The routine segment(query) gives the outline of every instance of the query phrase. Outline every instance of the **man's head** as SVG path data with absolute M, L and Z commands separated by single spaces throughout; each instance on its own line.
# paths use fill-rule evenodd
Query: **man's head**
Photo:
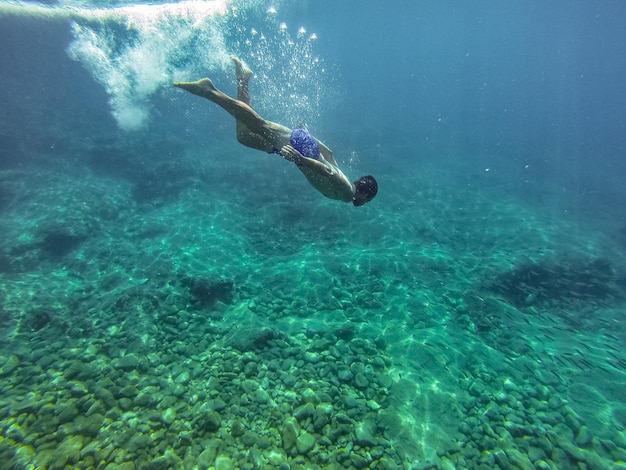
M 378 190 L 378 186 L 376 181 L 373 177 L 368 175 L 362 177 L 358 180 L 354 182 L 355 190 L 355 195 L 353 201 L 354 206 L 361 206 L 370 201 L 376 196 Z

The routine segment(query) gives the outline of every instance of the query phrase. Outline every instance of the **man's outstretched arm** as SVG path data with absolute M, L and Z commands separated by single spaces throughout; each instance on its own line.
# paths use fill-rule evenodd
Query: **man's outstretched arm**
M 280 150 L 280 155 L 287 160 L 295 163 L 299 167 L 307 167 L 313 170 L 317 170 L 319 172 L 325 172 L 329 174 L 333 174 L 333 169 L 327 165 L 324 164 L 315 159 L 304 157 L 300 152 L 290 145 L 285 145 Z

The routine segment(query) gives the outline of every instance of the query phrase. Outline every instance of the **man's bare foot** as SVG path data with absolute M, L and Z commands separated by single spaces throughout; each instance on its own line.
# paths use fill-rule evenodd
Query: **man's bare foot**
M 196 95 L 203 97 L 208 97 L 213 95 L 217 90 L 210 79 L 205 78 L 195 82 L 178 82 L 174 83 L 174 86 L 185 90 Z
M 253 74 L 252 70 L 251 70 L 238 58 L 232 55 L 231 59 L 234 62 L 236 75 L 238 81 L 249 79 Z

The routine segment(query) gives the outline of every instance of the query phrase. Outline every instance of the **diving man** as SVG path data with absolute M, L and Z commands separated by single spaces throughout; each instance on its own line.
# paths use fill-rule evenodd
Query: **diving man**
M 279 154 L 285 159 L 294 163 L 305 176 L 311 185 L 326 197 L 346 202 L 352 202 L 354 206 L 360 206 L 370 201 L 376 196 L 378 189 L 377 181 L 371 176 L 363 176 L 352 184 L 339 168 L 330 149 L 304 129 L 292 129 L 264 119 L 251 107 L 248 84 L 252 71 L 237 58 L 233 56 L 238 86 L 237 99 L 232 98 L 216 88 L 210 79 L 205 78 L 195 82 L 178 82 L 173 85 L 189 92 L 209 100 L 219 105 L 236 119 L 236 131 L 238 141 L 245 146 L 266 152 Z

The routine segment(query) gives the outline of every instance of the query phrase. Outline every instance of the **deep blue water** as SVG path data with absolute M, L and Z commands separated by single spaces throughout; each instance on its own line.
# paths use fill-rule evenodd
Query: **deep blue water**
M 355 132 L 344 132 L 357 138 L 350 143 L 373 138 L 377 141 L 413 141 L 414 151 L 392 157 L 408 163 L 422 159 L 435 160 L 451 149 L 457 155 L 446 161 L 446 168 L 452 173 L 457 168 L 468 169 L 464 161 L 476 172 L 488 167 L 523 193 L 531 193 L 536 203 L 542 201 L 551 187 L 564 187 L 575 206 L 593 198 L 614 217 L 623 217 L 612 210 L 624 200 L 623 184 L 626 129 L 626 96 L 622 79 L 626 73 L 626 45 L 622 25 L 626 12 L 621 2 L 583 3 L 504 2 L 475 2 L 464 4 L 444 2 L 417 2 L 396 7 L 381 2 L 362 11 L 352 6 L 336 7 L 318 10 L 311 5 L 301 15 L 310 14 L 324 42 L 324 56 L 340 65 L 344 102 L 336 111 L 338 122 L 353 124 L 362 116 L 368 117 Z M 514 186 L 522 179 L 530 183 L 521 187 Z M 336 47 L 347 43 L 352 47 Z

